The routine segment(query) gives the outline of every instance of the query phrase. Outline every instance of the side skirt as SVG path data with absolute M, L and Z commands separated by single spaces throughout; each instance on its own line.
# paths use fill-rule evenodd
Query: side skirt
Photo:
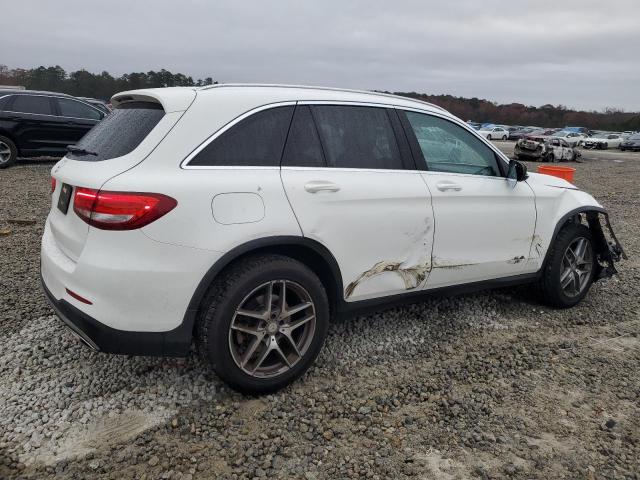
M 540 271 L 537 272 L 518 275 L 501 278 L 463 284 L 436 288 L 427 290 L 405 293 L 372 299 L 352 302 L 343 302 L 338 306 L 337 319 L 342 321 L 357 315 L 364 315 L 403 305 L 418 303 L 435 297 L 448 296 L 452 296 L 486 290 L 533 283 L 540 279 Z

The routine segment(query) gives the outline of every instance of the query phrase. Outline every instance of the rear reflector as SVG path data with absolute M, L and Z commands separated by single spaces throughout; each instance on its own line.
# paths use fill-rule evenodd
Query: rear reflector
M 66 292 L 72 297 L 81 302 L 90 305 L 92 305 L 92 302 L 88 300 L 74 292 L 67 288 L 65 288 Z
M 154 193 L 115 192 L 97 190 L 78 187 L 75 192 L 73 209 L 80 218 L 90 225 L 103 230 L 133 230 L 147 225 L 161 217 L 176 207 L 178 201 L 165 195 Z

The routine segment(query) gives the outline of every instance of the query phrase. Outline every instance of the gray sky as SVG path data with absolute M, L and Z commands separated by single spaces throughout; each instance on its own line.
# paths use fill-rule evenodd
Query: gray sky
M 640 112 L 640 0 L 466 0 L 430 1 L 326 0 L 316 1 L 180 0 L 111 0 L 107 1 L 67 0 L 9 0 L 3 9 L 3 21 L 0 30 L 0 63 L 13 67 L 60 65 L 69 71 L 84 68 L 95 73 L 104 70 L 116 75 L 128 72 L 165 69 L 197 77 L 211 76 L 220 82 L 292 83 L 479 97 L 503 103 L 515 101 L 531 105 L 558 104 L 587 109 L 600 109 L 609 106 Z

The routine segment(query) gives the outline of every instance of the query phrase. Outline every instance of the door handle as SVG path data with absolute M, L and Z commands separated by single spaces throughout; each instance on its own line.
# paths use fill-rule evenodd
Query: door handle
M 450 182 L 440 182 L 436 184 L 436 186 L 440 191 L 460 191 L 462 190 L 462 186 L 456 183 Z
M 312 193 L 316 193 L 321 191 L 336 192 L 340 190 L 340 188 L 337 184 L 327 181 L 312 181 L 307 183 L 304 187 L 307 192 Z

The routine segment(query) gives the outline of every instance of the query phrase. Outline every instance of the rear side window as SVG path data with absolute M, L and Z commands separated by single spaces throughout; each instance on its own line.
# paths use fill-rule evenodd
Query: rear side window
M 15 112 L 36 114 L 53 115 L 49 97 L 44 96 L 24 95 L 15 95 L 12 103 L 10 106 L 10 110 Z
M 61 98 L 57 98 L 61 116 L 77 118 L 98 120 L 102 118 L 102 115 L 95 109 L 81 102 L 71 99 Z
M 91 129 L 76 145 L 79 149 L 83 149 L 85 153 L 67 153 L 67 158 L 86 161 L 101 161 L 119 157 L 132 152 L 148 135 L 163 117 L 165 112 L 159 104 L 151 102 L 129 102 L 112 111 L 107 117 Z
M 308 106 L 297 106 L 287 140 L 283 156 L 282 166 L 315 167 L 325 167 L 325 161 L 319 137 L 310 110 Z
M 286 138 L 294 108 L 292 105 L 267 109 L 251 115 L 230 128 L 209 144 L 189 162 L 189 166 L 279 166 Z
M 385 109 L 373 107 L 322 105 L 312 107 L 313 115 L 317 125 L 328 167 L 341 168 L 389 169 L 403 169 L 402 159 L 391 122 Z

